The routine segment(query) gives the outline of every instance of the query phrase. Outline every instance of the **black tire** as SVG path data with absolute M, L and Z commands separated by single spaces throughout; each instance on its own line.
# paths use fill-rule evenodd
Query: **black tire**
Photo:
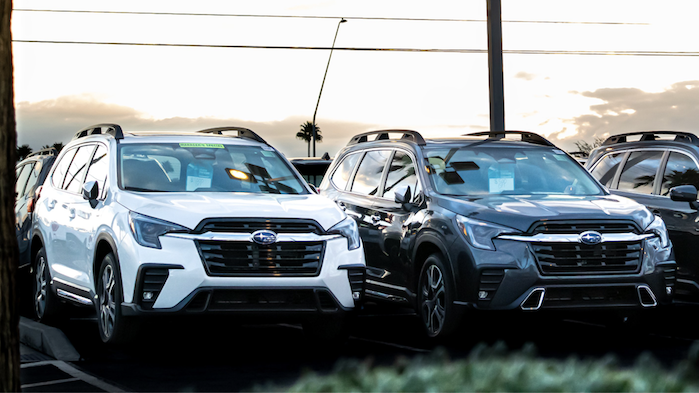
M 97 313 L 98 326 L 100 337 L 105 344 L 120 344 L 129 342 L 133 337 L 137 330 L 133 320 L 122 315 L 121 306 L 123 300 L 123 296 L 120 272 L 118 266 L 115 256 L 111 252 L 103 258 L 96 282 L 96 300 L 95 304 Z
M 423 327 L 428 337 L 435 339 L 445 339 L 457 329 L 461 317 L 453 305 L 454 297 L 453 278 L 451 272 L 438 254 L 432 254 L 425 261 L 420 274 L 417 295 L 417 312 L 421 319 Z
M 50 324 L 57 322 L 60 318 L 61 312 L 61 303 L 51 286 L 51 275 L 46 255 L 45 249 L 42 247 L 38 252 L 35 258 L 34 263 L 32 291 L 33 297 L 33 310 L 35 319 L 41 323 Z

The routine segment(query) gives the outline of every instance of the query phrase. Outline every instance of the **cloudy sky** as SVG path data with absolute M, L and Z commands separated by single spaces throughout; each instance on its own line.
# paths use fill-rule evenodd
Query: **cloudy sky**
M 77 130 L 96 123 L 115 122 L 130 130 L 193 130 L 229 124 L 254 129 L 288 156 L 306 156 L 307 144 L 294 138 L 302 123 L 311 120 L 330 51 L 326 49 L 290 49 L 330 47 L 341 16 L 349 21 L 341 25 L 316 118 L 325 140 L 317 145 L 318 156 L 327 151 L 333 156 L 353 135 L 373 129 L 396 128 L 416 129 L 428 136 L 456 135 L 489 129 L 486 0 L 423 1 L 243 0 L 123 0 L 117 1 L 15 0 L 12 21 L 18 142 L 36 148 L 56 142 L 67 142 Z M 539 132 L 569 151 L 576 142 L 633 130 L 664 129 L 695 131 L 699 115 L 699 30 L 695 21 L 699 0 L 502 0 L 506 128 Z

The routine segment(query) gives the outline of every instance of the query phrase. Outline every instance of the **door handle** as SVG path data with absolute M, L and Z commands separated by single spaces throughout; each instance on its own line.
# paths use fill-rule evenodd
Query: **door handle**
M 57 202 L 56 200 L 53 200 L 49 202 L 47 206 L 48 210 L 52 210 L 55 206 Z

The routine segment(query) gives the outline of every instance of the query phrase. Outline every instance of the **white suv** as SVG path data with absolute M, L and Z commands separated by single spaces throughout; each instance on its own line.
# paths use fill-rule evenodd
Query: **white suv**
M 223 314 L 298 317 L 314 335 L 332 335 L 342 331 L 348 314 L 363 297 L 365 259 L 356 224 L 334 202 L 316 194 L 282 155 L 251 130 L 234 127 L 223 127 L 191 133 L 126 133 L 116 124 L 99 124 L 80 131 L 62 151 L 42 189 L 37 208 L 32 246 L 36 318 L 46 321 L 59 316 L 62 301 L 96 307 L 102 341 L 109 343 L 124 341 L 135 331 L 132 324 L 148 314 Z

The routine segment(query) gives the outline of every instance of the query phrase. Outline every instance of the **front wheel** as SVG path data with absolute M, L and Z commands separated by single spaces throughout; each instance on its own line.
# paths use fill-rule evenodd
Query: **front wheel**
M 433 254 L 426 259 L 420 274 L 418 293 L 418 313 L 421 317 L 425 331 L 430 338 L 441 339 L 447 337 L 455 330 L 458 325 L 459 317 L 453 306 L 454 295 L 453 280 L 451 274 L 439 255 Z
M 61 302 L 54 293 L 51 287 L 51 275 L 46 255 L 45 249 L 41 248 L 38 252 L 35 258 L 34 265 L 33 296 L 34 315 L 37 320 L 42 323 L 49 323 L 56 322 L 60 313 Z
M 123 343 L 129 341 L 135 332 L 132 320 L 122 315 L 121 308 L 121 304 L 123 300 L 122 287 L 116 259 L 112 253 L 105 256 L 102 262 L 97 281 L 97 297 L 96 305 L 100 337 L 104 343 L 111 344 Z

